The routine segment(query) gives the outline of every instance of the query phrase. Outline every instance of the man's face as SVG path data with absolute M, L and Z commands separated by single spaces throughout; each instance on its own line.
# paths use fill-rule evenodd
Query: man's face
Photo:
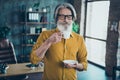
M 62 8 L 59 12 L 58 17 L 57 26 L 60 31 L 72 31 L 72 24 L 73 20 L 71 19 L 73 19 L 72 14 L 70 10 L 66 8 Z

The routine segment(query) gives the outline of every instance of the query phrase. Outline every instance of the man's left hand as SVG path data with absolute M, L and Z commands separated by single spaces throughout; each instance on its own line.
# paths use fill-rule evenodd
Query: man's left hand
M 72 64 L 64 63 L 65 68 L 77 68 L 77 62 L 76 64 Z

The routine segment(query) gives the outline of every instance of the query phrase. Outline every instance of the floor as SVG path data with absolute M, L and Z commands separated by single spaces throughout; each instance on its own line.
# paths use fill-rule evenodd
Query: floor
M 95 66 L 91 64 L 88 64 L 88 68 L 87 71 L 78 72 L 78 80 L 112 80 L 112 78 L 111 77 L 107 77 L 105 74 L 105 70 Z M 115 80 L 120 80 L 120 77 L 117 79 Z

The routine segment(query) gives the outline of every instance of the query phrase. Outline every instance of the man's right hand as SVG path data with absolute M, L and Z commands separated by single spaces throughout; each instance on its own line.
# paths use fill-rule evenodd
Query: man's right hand
M 36 55 L 40 57 L 38 58 L 42 58 L 40 59 L 44 58 L 46 52 L 51 45 L 51 44 L 56 43 L 61 41 L 62 35 L 60 32 L 56 32 L 58 33 L 54 33 L 40 46 L 36 51 Z
M 62 37 L 62 33 L 60 32 L 56 32 L 58 33 L 54 33 L 49 37 L 47 41 L 50 43 L 56 43 L 61 41 Z

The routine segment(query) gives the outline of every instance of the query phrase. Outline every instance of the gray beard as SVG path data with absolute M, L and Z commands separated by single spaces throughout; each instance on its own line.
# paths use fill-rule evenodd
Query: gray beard
M 63 34 L 63 38 L 65 39 L 69 39 L 70 37 L 70 35 L 72 31 L 72 23 L 70 24 L 66 24 L 65 26 L 59 23 L 57 23 L 57 27 L 59 31 Z
M 57 23 L 57 28 L 62 32 L 72 32 L 72 23 L 70 24 L 62 25 L 61 23 Z

